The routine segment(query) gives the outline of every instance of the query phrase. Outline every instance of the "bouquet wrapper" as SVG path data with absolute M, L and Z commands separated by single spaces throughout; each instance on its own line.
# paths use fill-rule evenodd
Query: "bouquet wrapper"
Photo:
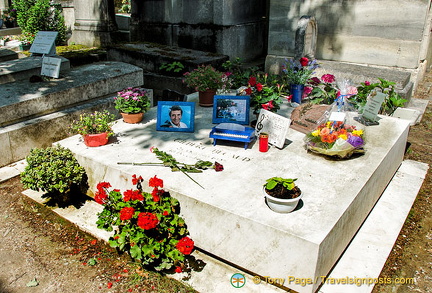
M 317 122 L 317 126 L 315 130 L 306 134 L 304 139 L 306 149 L 319 154 L 342 158 L 349 158 L 355 153 L 364 153 L 364 126 L 353 118 L 359 115 L 348 101 L 348 96 L 355 94 L 354 89 L 348 80 L 344 80 L 338 84 L 340 91 L 340 95 L 324 113 L 322 117 Z

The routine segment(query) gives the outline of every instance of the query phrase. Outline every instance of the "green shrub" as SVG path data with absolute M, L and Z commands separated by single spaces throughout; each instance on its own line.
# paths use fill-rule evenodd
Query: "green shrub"
M 27 165 L 21 175 L 21 181 L 25 188 L 29 188 L 36 191 L 42 191 L 47 193 L 49 197 L 54 198 L 59 195 L 65 194 L 74 188 L 78 188 L 86 186 L 85 177 L 85 172 L 84 168 L 80 166 L 70 150 L 59 145 L 46 148 L 34 148 L 26 158 Z
M 30 33 L 35 35 L 39 31 L 57 31 L 58 35 L 56 41 L 56 45 L 63 45 L 66 41 L 66 28 L 63 15 L 62 14 L 62 8 L 60 4 L 52 3 L 48 0 L 15 0 L 13 4 L 17 14 L 17 20 L 18 24 L 24 33 Z

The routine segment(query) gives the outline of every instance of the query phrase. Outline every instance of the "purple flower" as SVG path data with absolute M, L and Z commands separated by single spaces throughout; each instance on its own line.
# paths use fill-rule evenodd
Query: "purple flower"
M 364 143 L 363 139 L 361 137 L 353 135 L 350 135 L 347 140 L 348 144 L 349 142 L 353 147 L 357 148 L 361 147 Z

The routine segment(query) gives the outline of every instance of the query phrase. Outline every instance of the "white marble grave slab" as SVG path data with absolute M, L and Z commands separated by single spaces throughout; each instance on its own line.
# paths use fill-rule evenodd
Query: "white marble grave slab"
M 273 147 L 266 153 L 259 152 L 257 142 L 244 151 L 243 143 L 221 142 L 214 146 L 208 136 L 212 126 L 212 109 L 196 106 L 195 133 L 156 132 L 156 108 L 151 109 L 140 124 L 126 124 L 119 120 L 114 127 L 117 136 L 108 145 L 96 148 L 87 148 L 78 135 L 62 140 L 60 144 L 71 149 L 85 168 L 89 177 L 89 184 L 94 188 L 99 181 L 109 181 L 113 187 L 125 190 L 131 188 L 130 177 L 134 173 L 147 179 L 156 175 L 164 180 L 164 187 L 180 200 L 182 214 L 197 246 L 213 254 L 259 275 L 289 280 L 284 285 L 299 292 L 313 292 L 318 288 L 321 277 L 327 275 L 350 241 L 395 173 L 402 161 L 410 123 L 391 117 L 382 117 L 379 125 L 366 128 L 366 154 L 350 160 L 336 161 L 306 152 L 303 146 L 303 134 L 289 128 L 287 138 L 292 142 L 281 150 Z M 298 178 L 297 183 L 304 194 L 300 207 L 290 214 L 280 214 L 273 212 L 266 206 L 262 192 L 262 186 L 267 178 L 273 176 Z M 222 173 L 208 170 L 203 173 L 190 175 L 205 188 L 203 189 L 182 174 L 163 167 L 118 165 L 117 162 L 159 162 L 149 150 L 152 145 L 171 154 L 180 162 L 194 163 L 196 159 L 215 160 L 223 164 L 225 169 Z

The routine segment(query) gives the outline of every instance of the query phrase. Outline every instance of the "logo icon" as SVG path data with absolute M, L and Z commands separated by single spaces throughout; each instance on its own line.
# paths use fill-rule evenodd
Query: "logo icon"
M 239 273 L 233 274 L 230 280 L 232 286 L 236 288 L 240 288 L 244 286 L 246 282 L 246 279 L 244 275 Z

